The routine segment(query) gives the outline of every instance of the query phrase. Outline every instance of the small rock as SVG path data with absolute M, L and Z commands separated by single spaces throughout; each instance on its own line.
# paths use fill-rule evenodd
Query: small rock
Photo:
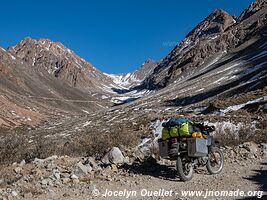
M 96 169 L 94 168 L 97 168 L 97 165 L 94 158 L 92 157 L 88 157 L 86 161 L 86 164 L 89 164 L 92 168 Z
M 225 149 L 230 150 L 232 150 L 232 147 L 228 146 L 225 146 Z
M 230 150 L 229 155 L 230 158 L 234 158 L 236 154 L 233 150 Z
M 130 158 L 127 156 L 125 157 L 123 162 L 127 164 L 130 164 Z
M 50 164 L 49 162 L 46 166 L 46 167 L 48 171 L 52 171 L 54 168 L 58 168 L 57 167 L 52 161 Z
M 70 181 L 70 179 L 68 178 L 62 178 L 62 182 L 65 184 L 69 183 Z
M 267 151 L 263 152 L 262 152 L 261 156 L 263 157 L 261 158 L 267 158 Z
M 96 189 L 97 189 L 95 184 L 91 183 L 89 185 L 89 190 L 92 191 Z
M 24 194 L 23 193 L 23 197 L 27 199 L 32 199 L 33 195 L 31 192 L 29 192 Z
M 19 165 L 20 166 L 22 167 L 23 166 L 27 163 L 26 162 L 25 160 L 22 160 Z
M 78 176 L 77 176 L 74 174 L 72 174 L 70 178 L 73 179 L 79 179 Z
M 38 168 L 32 170 L 32 175 L 33 173 L 35 177 L 39 179 L 40 178 L 42 177 L 42 171 Z
M 54 185 L 52 180 L 49 180 L 48 183 L 49 186 L 53 187 Z
M 109 157 L 108 153 L 103 156 L 105 157 L 102 157 L 101 162 L 105 164 L 110 164 Z
M 61 185 L 61 181 L 60 180 L 56 180 L 54 183 L 55 186 L 60 186 Z
M 42 185 L 48 185 L 48 181 L 49 183 L 48 179 L 43 179 L 41 182 Z
M 243 144 L 243 148 L 244 148 L 250 152 L 251 154 L 256 155 L 258 152 L 258 145 L 256 143 L 252 142 L 246 142 Z
M 96 172 L 98 172 L 102 171 L 102 170 L 101 166 L 97 166 L 97 168 L 93 170 Z
M 14 169 L 15 173 L 20 174 L 22 172 L 22 168 L 21 167 L 17 167 Z
M 12 196 L 14 197 L 18 196 L 18 193 L 17 192 L 13 190 L 11 193 Z
M 239 155 L 245 158 L 248 158 L 250 153 L 246 148 L 241 148 L 238 153 Z
M 76 165 L 76 167 L 74 173 L 78 176 L 82 176 L 87 174 L 91 172 L 92 170 L 92 168 L 89 164 L 85 165 L 80 162 L 79 161 Z
M 38 165 L 36 166 L 42 167 L 44 164 L 44 160 L 42 159 L 35 158 L 33 162 L 31 163 Z
M 64 178 L 69 178 L 71 173 L 65 172 L 64 172 L 59 175 Z
M 118 147 L 114 147 L 102 158 L 102 162 L 106 164 L 112 163 L 113 164 L 122 164 L 124 161 L 124 157 L 121 151 Z
M 112 172 L 118 172 L 118 169 L 116 165 L 114 164 L 112 164 L 111 167 Z
M 51 161 L 59 158 L 58 157 L 57 155 L 53 155 L 53 156 L 48 157 L 43 160 L 47 161 Z
M 64 178 L 69 178 L 70 177 L 70 173 L 64 173 L 66 172 L 62 173 L 61 172 L 61 176 Z
M 106 181 L 112 181 L 114 180 L 110 177 L 108 177 L 107 176 Z
M 147 146 L 144 146 L 140 148 L 135 152 L 135 157 L 142 161 L 146 160 L 148 158 L 152 155 L 151 149 Z
M 60 180 L 60 171 L 58 169 L 54 169 L 53 172 L 53 176 L 57 179 L 55 180 Z
M 262 150 L 267 150 L 267 144 L 263 143 L 259 144 L 261 145 Z
M 78 184 L 79 183 L 79 179 L 73 179 L 72 181 L 74 184 Z

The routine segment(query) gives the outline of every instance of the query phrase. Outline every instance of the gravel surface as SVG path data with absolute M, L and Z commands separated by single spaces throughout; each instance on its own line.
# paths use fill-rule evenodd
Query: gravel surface
M 225 167 L 222 173 L 218 175 L 209 175 L 205 169 L 200 169 L 194 174 L 194 178 L 188 182 L 181 182 L 175 173 L 175 166 L 170 163 L 168 165 L 160 164 L 156 164 L 149 166 L 138 165 L 134 167 L 123 167 L 128 170 L 127 176 L 110 181 L 106 180 L 96 180 L 81 187 L 61 188 L 54 188 L 47 190 L 47 192 L 35 197 L 32 196 L 24 199 L 73 199 L 77 200 L 92 199 L 127 199 L 127 193 L 122 194 L 125 196 L 116 197 L 114 191 L 129 191 L 132 195 L 128 199 L 208 199 L 212 200 L 219 199 L 223 200 L 232 199 L 257 199 L 257 193 L 255 197 L 218 197 L 214 196 L 206 197 L 182 197 L 181 191 L 204 191 L 205 195 L 206 190 L 213 191 L 244 191 L 245 193 L 248 191 L 265 191 L 265 197 L 263 193 L 262 199 L 267 199 L 266 193 L 267 189 L 267 160 L 253 159 L 241 161 L 237 160 L 230 160 L 225 163 Z M 156 192 L 162 190 L 166 191 L 165 196 L 159 196 L 155 195 L 151 196 L 141 196 L 141 191 L 144 195 L 146 190 Z M 113 193 L 108 197 L 103 196 L 106 191 L 113 191 Z M 96 188 L 99 192 L 98 196 L 94 196 L 92 193 Z M 166 194 L 172 190 L 173 192 L 171 197 Z

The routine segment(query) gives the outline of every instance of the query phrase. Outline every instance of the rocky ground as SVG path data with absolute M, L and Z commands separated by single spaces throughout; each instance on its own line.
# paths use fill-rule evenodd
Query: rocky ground
M 193 180 L 189 182 L 181 182 L 176 174 L 175 167 L 175 162 L 166 160 L 160 159 L 152 152 L 156 152 L 151 143 L 146 142 L 133 149 L 120 148 L 114 147 L 101 158 L 93 157 L 86 157 L 52 156 L 45 159 L 35 159 L 27 164 L 24 160 L 19 163 L 14 163 L 8 166 L 1 168 L 0 191 L 0 199 L 105 199 L 106 190 L 111 191 L 137 191 L 128 199 L 204 199 L 204 197 L 182 197 L 181 191 L 191 190 L 203 191 L 210 190 L 227 190 L 234 191 L 238 190 L 249 191 L 266 191 L 267 174 L 267 144 L 257 144 L 252 142 L 248 142 L 235 147 L 227 147 L 222 148 L 225 155 L 226 162 L 223 172 L 218 175 L 209 175 L 205 169 L 197 169 Z M 170 197 L 153 195 L 153 196 L 145 191 L 173 191 L 179 194 L 174 194 Z M 208 197 L 207 199 L 254 199 L 245 197 L 223 198 Z M 117 197 L 110 193 L 111 195 L 110 199 L 125 199 L 127 196 Z M 254 195 L 262 195 L 258 193 Z

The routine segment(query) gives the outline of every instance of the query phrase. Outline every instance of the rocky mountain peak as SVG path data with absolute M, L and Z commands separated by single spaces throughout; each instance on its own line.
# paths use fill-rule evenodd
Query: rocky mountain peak
M 222 9 L 216 9 L 210 14 L 210 18 L 212 16 L 217 16 L 215 17 L 220 16 L 227 18 L 225 17 L 233 17 L 231 15 L 224 10 Z
M 246 19 L 251 16 L 257 12 L 261 9 L 267 6 L 267 1 L 265 0 L 257 0 L 251 4 L 250 5 L 249 7 L 242 12 L 239 18 L 240 21 L 242 21 Z
M 147 59 L 139 68 L 138 70 L 140 70 L 146 68 L 151 68 L 151 65 L 154 65 L 158 62 L 151 59 Z
M 208 63 L 212 56 L 217 57 L 227 53 L 229 49 L 234 49 L 259 34 L 265 35 L 266 31 L 267 16 L 266 12 L 267 8 L 267 0 L 258 0 L 246 9 L 238 20 L 225 11 L 220 9 L 216 9 L 194 28 L 181 43 L 176 46 L 159 64 L 155 69 L 151 76 L 145 79 L 143 83 L 144 87 L 150 89 L 158 89 L 163 88 L 170 84 L 199 71 L 205 63 Z M 243 21 L 242 20 L 247 18 L 247 20 Z
M 138 78 L 141 80 L 143 80 L 148 76 L 152 74 L 154 70 L 158 63 L 158 62 L 151 59 L 147 59 L 140 67 L 135 73 L 136 73 Z
M 31 51 L 50 51 L 48 52 L 55 54 L 53 55 L 60 56 L 69 54 L 73 54 L 73 52 L 62 44 L 63 43 L 58 42 L 54 42 L 50 40 L 45 38 L 37 39 L 33 39 L 29 37 L 27 37 L 17 44 L 17 45 L 9 47 L 8 50 L 13 53 L 17 54 L 17 56 L 22 58 L 26 56 L 24 54 L 27 49 L 28 54 L 30 50 Z
M 126 89 L 135 88 L 139 86 L 140 84 L 144 79 L 152 74 L 155 68 L 158 64 L 158 62 L 151 59 L 147 59 L 138 69 L 132 72 L 124 74 L 105 74 L 112 79 L 113 83 L 121 88 Z
M 97 89 L 98 82 L 101 80 L 104 81 L 108 78 L 101 72 L 94 68 L 92 64 L 88 62 L 81 58 L 72 51 L 59 42 L 54 42 L 48 39 L 34 39 L 27 37 L 16 45 L 8 48 L 8 51 L 14 55 L 15 55 L 43 74 L 49 74 L 60 79 L 65 81 L 71 85 L 76 87 L 83 88 L 91 88 L 93 87 Z
M 33 39 L 29 37 L 26 37 L 15 46 L 9 47 L 8 51 L 24 61 L 30 66 L 34 67 L 35 70 L 41 72 L 41 74 L 48 74 L 65 81 L 72 86 L 80 88 L 93 90 L 102 93 L 102 91 L 112 93 L 114 92 L 111 88 L 129 87 L 138 85 L 147 75 L 152 73 L 157 63 L 150 59 L 146 60 L 142 66 L 137 70 L 131 73 L 115 75 L 105 74 L 98 70 L 90 63 L 81 58 L 72 51 L 59 42 L 54 42 L 48 39 L 43 38 L 41 39 Z
M 185 37 L 194 39 L 199 38 L 206 37 L 210 35 L 217 34 L 222 32 L 229 27 L 235 23 L 236 23 L 236 21 L 233 16 L 232 16 L 225 11 L 221 9 L 216 9 L 207 17 L 195 28 Z

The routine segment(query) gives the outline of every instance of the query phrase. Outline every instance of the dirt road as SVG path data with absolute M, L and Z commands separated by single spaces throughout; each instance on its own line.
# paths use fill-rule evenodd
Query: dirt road
M 267 161 L 251 159 L 251 160 L 242 161 L 232 160 L 225 163 L 224 171 L 218 175 L 209 175 L 205 169 L 199 169 L 195 174 L 193 179 L 189 182 L 181 182 L 175 172 L 175 166 L 169 163 L 169 165 L 159 164 L 137 164 L 130 166 L 124 166 L 119 169 L 128 171 L 124 177 L 119 176 L 119 178 L 111 181 L 109 180 L 95 180 L 89 183 L 86 183 L 81 187 L 72 186 L 71 188 L 54 188 L 35 198 L 36 199 L 71 199 L 75 200 L 96 199 L 184 199 L 200 199 L 219 200 L 238 199 L 242 200 L 259 199 L 258 196 L 262 199 L 267 199 Z M 233 190 L 232 197 L 220 196 L 219 191 L 227 191 L 229 195 Z M 186 197 L 184 191 L 200 191 L 199 193 Z M 206 197 L 206 191 L 211 191 Z M 243 192 L 245 196 L 239 195 Z M 257 191 L 266 191 L 262 193 Z M 254 191 L 251 193 L 247 193 L 250 191 Z M 247 195 L 253 195 L 250 197 Z M 32 197 L 28 199 L 34 199 Z

